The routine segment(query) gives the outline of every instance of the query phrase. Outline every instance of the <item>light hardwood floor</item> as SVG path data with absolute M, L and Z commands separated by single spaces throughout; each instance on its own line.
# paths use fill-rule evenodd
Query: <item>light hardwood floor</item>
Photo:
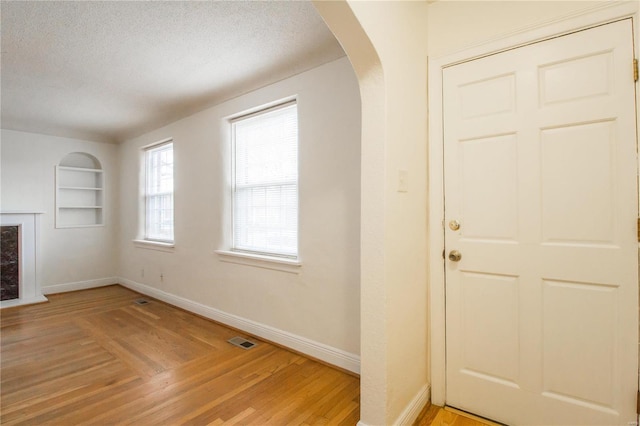
M 313 424 L 356 424 L 359 417 L 359 379 L 294 353 L 261 341 L 254 349 L 246 350 L 230 345 L 227 340 L 241 333 L 152 299 L 150 304 L 138 306 L 133 303 L 141 295 L 119 286 L 109 287 L 49 296 L 50 303 L 1 310 L 0 425 L 29 424 L 33 425 L 120 424 L 155 425 L 192 424 L 294 425 Z
M 450 408 L 445 408 L 433 405 L 428 405 L 421 413 L 413 426 L 500 426 L 499 424 Z

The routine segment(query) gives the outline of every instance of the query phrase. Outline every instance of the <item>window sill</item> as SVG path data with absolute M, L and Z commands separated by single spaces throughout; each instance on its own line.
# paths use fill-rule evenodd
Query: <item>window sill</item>
M 168 243 L 155 241 L 143 240 L 133 240 L 134 246 L 138 248 L 145 249 L 160 251 L 172 253 L 175 251 L 175 243 Z
M 215 250 L 219 257 L 220 261 L 225 262 L 274 270 L 290 273 L 298 274 L 302 265 L 299 260 L 288 259 L 263 255 L 254 254 L 230 251 L 226 250 Z

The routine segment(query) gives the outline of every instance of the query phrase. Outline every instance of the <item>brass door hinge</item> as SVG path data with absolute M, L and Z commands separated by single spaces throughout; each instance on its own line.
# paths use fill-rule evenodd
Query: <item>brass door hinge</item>
M 634 59 L 633 62 L 633 68 L 634 82 L 637 82 L 639 78 L 639 72 L 638 59 Z

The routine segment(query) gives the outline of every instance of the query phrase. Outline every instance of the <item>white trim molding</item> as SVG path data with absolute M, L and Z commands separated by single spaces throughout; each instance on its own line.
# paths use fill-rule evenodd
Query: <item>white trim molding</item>
M 175 252 L 175 243 L 170 243 L 162 242 L 147 240 L 140 239 L 132 240 L 133 245 L 137 248 L 152 250 L 167 252 L 171 253 Z
M 118 284 L 118 277 L 108 277 L 106 278 L 96 279 L 74 282 L 50 285 L 42 287 L 42 292 L 45 294 L 54 294 L 95 288 Z
M 12 307 L 37 303 L 46 302 L 47 298 L 43 294 L 41 286 L 42 266 L 41 243 L 40 245 L 41 232 L 40 217 L 43 212 L 33 211 L 2 211 L 0 215 L 0 224 L 3 226 L 14 226 L 18 228 L 18 298 L 0 301 L 0 308 Z
M 418 417 L 422 410 L 430 400 L 430 386 L 427 384 L 422 387 L 412 400 L 406 407 L 394 423 L 394 425 L 412 425 Z
M 291 349 L 327 363 L 354 373 L 360 374 L 360 357 L 356 355 L 267 325 L 231 314 L 149 286 L 121 277 L 117 279 L 121 285 L 139 293 L 149 296 L 207 318 Z
M 446 56 L 429 59 L 428 71 L 429 139 L 428 155 L 429 167 L 429 266 L 430 333 L 431 387 L 431 402 L 436 405 L 446 405 L 446 350 L 445 327 L 445 280 L 443 252 L 444 246 L 444 231 L 443 144 L 442 71 L 446 67 L 544 40 L 627 18 L 633 19 L 636 55 L 640 44 L 640 32 L 638 28 L 640 3 L 633 1 L 603 2 L 595 7 L 534 26 L 529 26 L 489 41 Z M 640 96 L 640 85 L 636 85 L 637 96 Z
M 631 17 L 638 11 L 637 1 L 621 0 L 607 1 L 595 2 L 588 7 L 554 19 L 523 27 L 468 46 L 456 51 L 435 57 L 430 57 L 430 64 L 438 64 L 444 67 L 465 62 L 548 39 L 557 37 L 600 25 Z
M 23 306 L 28 305 L 48 302 L 48 299 L 43 295 L 27 298 L 21 298 L 15 299 L 5 300 L 0 304 L 0 308 L 8 308 L 18 306 Z
M 220 261 L 225 262 L 274 270 L 285 272 L 299 274 L 302 265 L 301 262 L 297 259 L 280 258 L 278 257 L 239 252 L 228 250 L 216 250 Z

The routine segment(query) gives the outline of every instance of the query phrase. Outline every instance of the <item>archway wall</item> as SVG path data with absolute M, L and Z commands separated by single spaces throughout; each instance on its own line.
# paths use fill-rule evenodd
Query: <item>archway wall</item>
M 428 397 L 427 256 L 427 84 L 427 2 L 315 1 L 315 5 L 346 51 L 358 76 L 362 103 L 361 248 L 361 425 L 405 423 L 412 420 Z M 405 176 L 406 192 L 401 186 L 401 175 Z

